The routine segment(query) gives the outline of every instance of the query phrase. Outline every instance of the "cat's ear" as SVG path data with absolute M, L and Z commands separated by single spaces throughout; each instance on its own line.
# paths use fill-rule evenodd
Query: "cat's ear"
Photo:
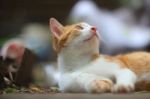
M 60 23 L 54 18 L 50 18 L 50 24 L 49 22 L 50 26 L 50 29 L 53 35 L 58 39 L 59 39 L 62 34 L 62 30 L 61 30 L 63 27 L 64 26 Z

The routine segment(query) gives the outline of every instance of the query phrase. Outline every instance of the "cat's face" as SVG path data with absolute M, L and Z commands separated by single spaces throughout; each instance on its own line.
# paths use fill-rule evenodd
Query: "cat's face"
M 94 27 L 86 23 L 79 23 L 71 25 L 65 26 L 61 25 L 56 19 L 52 18 L 50 20 L 50 28 L 52 33 L 53 47 L 57 52 L 60 52 L 61 50 L 65 50 L 69 49 L 73 51 L 74 50 L 76 50 L 88 52 L 98 48 L 99 46 L 99 34 L 97 32 L 96 27 Z

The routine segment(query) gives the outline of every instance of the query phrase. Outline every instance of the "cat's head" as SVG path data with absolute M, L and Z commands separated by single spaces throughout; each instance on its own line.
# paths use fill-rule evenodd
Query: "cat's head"
M 64 26 L 55 19 L 53 18 L 51 18 L 50 21 L 50 29 L 52 33 L 52 38 L 53 46 L 54 50 L 58 52 L 58 53 L 62 51 L 63 50 L 69 50 L 67 49 L 74 51 L 72 50 L 77 50 L 86 52 L 88 53 L 89 51 L 93 51 L 99 48 L 99 35 L 97 31 L 96 27 L 90 25 L 86 23 L 79 23 L 66 26 Z

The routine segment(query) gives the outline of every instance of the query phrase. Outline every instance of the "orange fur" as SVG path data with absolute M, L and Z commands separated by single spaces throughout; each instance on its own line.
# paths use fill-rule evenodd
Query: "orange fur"
M 131 70 L 136 73 L 136 75 L 140 76 L 139 77 L 147 73 L 150 73 L 150 53 L 146 52 L 135 52 L 131 53 L 123 55 L 119 55 L 115 57 L 115 58 L 119 59 L 123 64 L 124 62 L 124 66 L 125 66 Z M 140 80 L 136 83 L 135 88 L 136 91 L 145 90 L 150 90 L 150 79 L 144 79 Z
M 102 56 L 109 61 L 110 61 L 120 64 L 121 67 L 119 68 L 126 68 L 125 64 L 119 59 L 116 58 L 111 56 L 105 55 Z
M 104 80 L 94 80 L 92 83 L 92 88 L 93 86 L 92 92 L 96 93 L 100 93 L 102 89 L 104 92 L 110 92 L 113 85 L 114 84 L 110 81 Z
M 119 55 L 114 58 L 116 58 L 120 60 L 121 62 L 125 64 L 125 66 L 133 71 L 138 75 L 141 75 L 145 73 L 150 72 L 150 53 L 146 52 L 134 52 L 132 53 L 131 53 L 123 55 Z
M 132 52 L 134 53 L 129 53 L 127 54 L 114 56 L 102 55 L 103 57 L 109 61 L 114 61 L 112 62 L 119 63 L 122 67 L 120 68 L 128 68 L 130 69 L 138 75 L 142 75 L 142 74 L 150 72 L 150 53 L 146 52 Z
M 95 53 L 92 55 L 92 59 L 93 61 L 99 58 L 100 57 L 99 53 Z
M 62 31 L 62 36 L 61 34 L 60 39 L 58 39 L 53 35 L 52 34 L 53 47 L 56 52 L 59 52 L 63 47 L 67 46 L 67 45 L 70 41 L 71 40 L 76 36 L 80 35 L 79 34 L 79 33 L 76 27 L 77 25 L 81 25 L 81 23 L 77 24 L 76 24 L 65 26 L 61 29 Z

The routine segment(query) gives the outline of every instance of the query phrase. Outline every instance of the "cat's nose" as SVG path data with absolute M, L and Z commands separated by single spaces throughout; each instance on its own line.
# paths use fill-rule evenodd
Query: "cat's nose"
M 94 25 L 92 28 L 91 26 L 91 31 L 92 33 L 96 33 L 97 29 Z

